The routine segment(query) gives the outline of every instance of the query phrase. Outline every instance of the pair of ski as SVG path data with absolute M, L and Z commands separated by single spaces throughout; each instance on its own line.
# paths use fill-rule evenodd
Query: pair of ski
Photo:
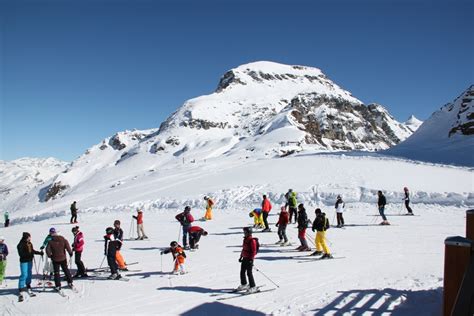
M 261 289 L 266 285 L 262 285 L 260 286 L 256 286 L 257 290 L 254 292 L 250 292 L 246 290 L 238 291 L 240 290 L 234 289 L 228 292 L 225 293 L 227 294 L 231 294 L 231 296 L 227 296 L 219 298 L 216 299 L 219 301 L 226 300 L 240 297 L 269 292 L 276 290 L 276 288 L 265 289 Z
M 100 267 L 102 268 L 88 269 L 87 272 L 108 272 L 110 271 L 110 267 Z M 132 263 L 128 263 L 125 265 L 129 266 L 138 264 L 140 262 L 130 262 Z M 130 270 L 126 271 L 122 270 L 122 271 L 127 272 L 129 271 L 134 272 L 139 272 L 139 270 Z
M 58 289 L 53 289 L 53 291 L 57 293 L 61 296 L 67 298 L 69 297 L 64 290 L 64 289 L 60 288 L 62 289 L 56 290 Z M 71 290 L 73 292 L 77 294 L 78 292 L 79 294 L 79 292 L 76 287 L 72 285 L 73 286 L 68 286 L 67 288 Z

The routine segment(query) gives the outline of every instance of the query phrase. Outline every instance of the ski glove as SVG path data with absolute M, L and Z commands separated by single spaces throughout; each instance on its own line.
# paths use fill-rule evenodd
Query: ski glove
M 238 261 L 241 262 L 243 261 L 243 258 L 241 256 Z

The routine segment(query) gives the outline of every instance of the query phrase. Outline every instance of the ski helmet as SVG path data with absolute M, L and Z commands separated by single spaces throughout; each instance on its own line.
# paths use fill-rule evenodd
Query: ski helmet
M 53 226 L 51 229 L 50 227 L 49 234 L 53 234 L 56 233 L 56 230 Z
M 112 227 L 107 227 L 106 230 L 106 234 L 113 234 L 114 230 Z
M 249 213 L 249 217 L 254 217 L 254 212 L 253 211 Z
M 245 235 L 251 235 L 252 233 L 252 228 L 250 227 L 245 227 L 244 226 L 243 231 Z
M 208 234 L 208 232 L 204 230 L 202 234 L 204 235 L 202 236 L 207 236 Z
M 170 247 L 174 247 L 173 248 L 178 246 L 178 243 L 176 241 L 172 241 L 170 244 Z

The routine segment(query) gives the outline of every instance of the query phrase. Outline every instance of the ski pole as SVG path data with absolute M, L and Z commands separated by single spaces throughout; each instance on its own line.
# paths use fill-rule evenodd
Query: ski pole
M 104 255 L 104 256 L 101 263 L 99 267 L 99 269 L 103 267 L 102 266 L 106 257 L 106 255 Z
M 337 212 L 337 210 L 334 214 L 332 222 L 334 224 Z M 339 224 L 339 223 L 338 222 L 338 224 Z
M 133 219 L 131 219 L 129 233 L 129 239 L 132 239 L 133 238 L 132 234 L 133 230 L 132 231 L 133 225 Z
M 278 287 L 276 288 L 280 288 L 278 284 L 277 284 L 267 276 L 261 271 L 256 267 L 254 266 L 257 272 L 261 273 L 262 275 L 276 286 Z
M 310 240 L 311 244 L 315 247 L 316 246 L 313 240 L 315 239 L 310 237 L 312 236 L 309 235 L 309 233 L 305 233 L 306 237 Z
M 181 227 L 182 225 L 179 226 L 179 231 L 177 240 L 179 240 L 179 239 L 181 235 Z
M 163 255 L 161 252 L 160 256 L 161 260 L 160 259 L 161 263 L 161 273 L 163 273 Z

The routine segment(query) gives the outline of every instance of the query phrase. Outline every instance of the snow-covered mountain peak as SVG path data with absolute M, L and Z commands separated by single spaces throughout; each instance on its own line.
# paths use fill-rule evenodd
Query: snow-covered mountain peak
M 413 115 L 411 115 L 407 121 L 405 121 L 404 125 L 408 128 L 413 132 L 414 132 L 422 125 L 423 121 L 420 120 Z

